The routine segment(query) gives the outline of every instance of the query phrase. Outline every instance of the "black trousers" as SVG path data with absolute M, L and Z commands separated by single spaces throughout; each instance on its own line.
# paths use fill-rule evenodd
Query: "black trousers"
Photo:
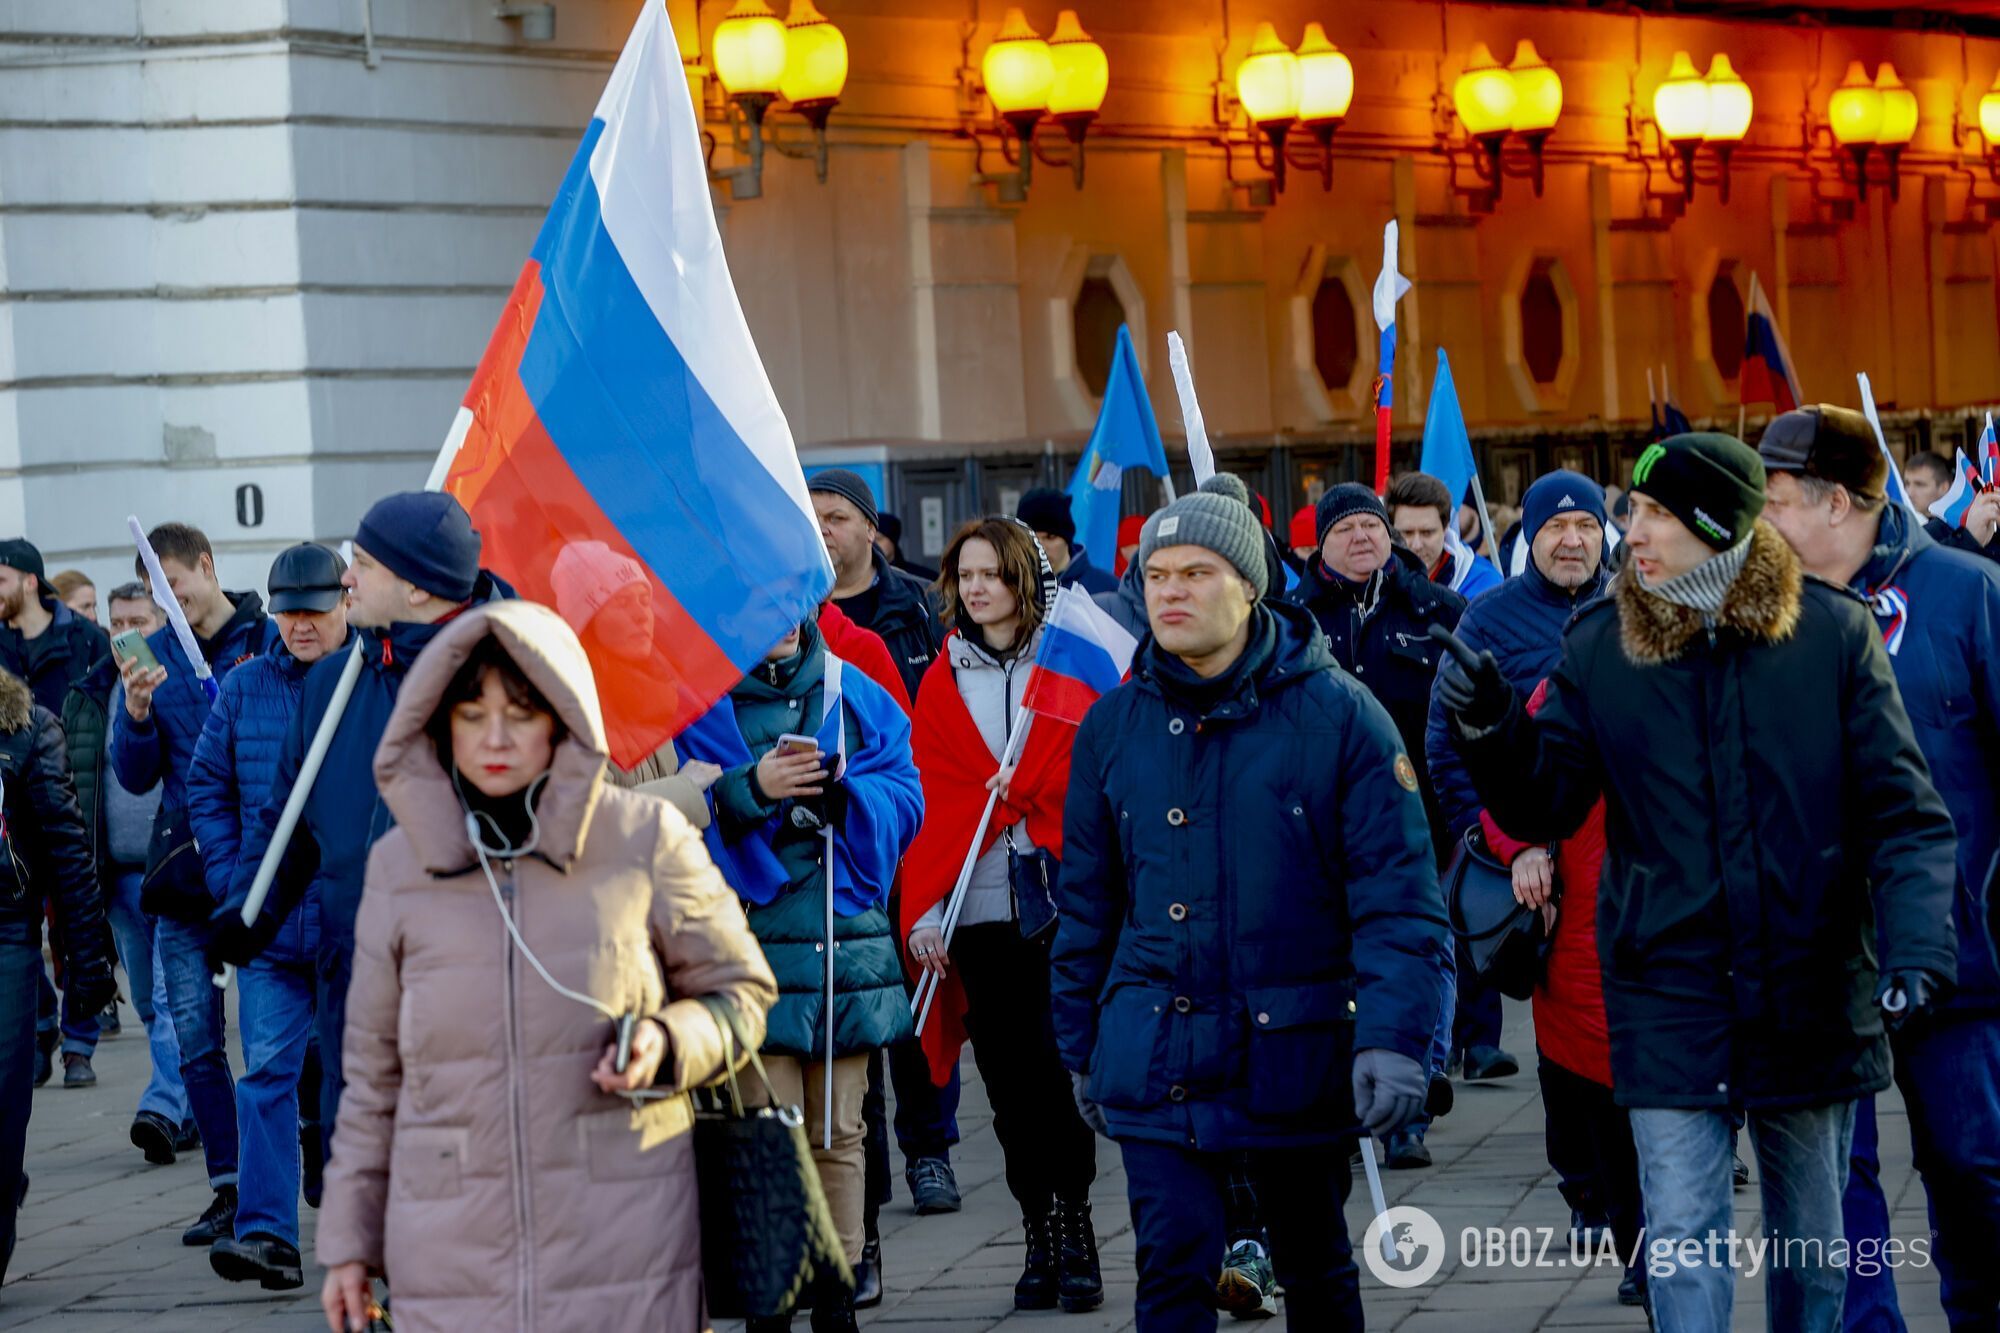
M 0 921 L 0 1280 L 4 1278 L 14 1247 L 16 1205 L 21 1189 L 26 1133 L 32 1104 L 39 981 L 42 977 L 40 921 L 17 916 Z
M 1214 1290 L 1224 1252 L 1228 1178 L 1235 1154 L 1207 1153 L 1174 1144 L 1135 1140 L 1121 1142 L 1137 1247 L 1137 1327 L 1140 1333 L 1212 1333 L 1219 1327 Z M 1364 1328 L 1358 1277 L 1343 1211 L 1351 1183 L 1349 1163 L 1352 1139 L 1331 1144 L 1247 1153 L 1248 1167 L 1271 1239 L 1271 1256 L 1277 1280 L 1284 1289 L 1287 1327 L 1300 1333 L 1343 1333 Z
M 1052 1026 L 1048 935 L 1037 941 L 1024 940 L 1012 921 L 967 926 L 955 932 L 950 953 L 969 1002 L 965 1025 L 994 1114 L 994 1129 L 1003 1149 L 1008 1186 L 1027 1217 L 1046 1216 L 1053 1201 L 1085 1202 L 1095 1177 L 1095 1135 L 1077 1112 L 1069 1074 L 1061 1063 Z
M 1636 1152 L 1627 1111 L 1615 1103 L 1611 1089 L 1560 1066 L 1543 1055 L 1539 1057 L 1539 1076 L 1543 1094 L 1548 1161 L 1562 1179 L 1560 1189 L 1570 1205 L 1594 1221 L 1609 1222 L 1621 1255 L 1629 1257 L 1639 1242 L 1644 1215 Z

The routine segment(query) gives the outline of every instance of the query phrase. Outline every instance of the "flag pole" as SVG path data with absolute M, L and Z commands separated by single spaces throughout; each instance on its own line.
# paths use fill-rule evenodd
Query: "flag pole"
M 262 910 L 290 842 L 358 680 L 363 663 L 362 645 L 358 630 L 350 630 L 353 642 L 324 714 L 314 734 L 239 915 L 246 927 L 254 924 Z M 425 491 L 440 491 L 451 465 L 474 420 L 470 409 L 461 406 L 428 476 Z M 235 971 L 227 964 L 210 979 L 218 989 L 227 989 Z
M 1170 367 L 1181 406 L 1191 467 L 1197 488 L 1216 473 L 1214 454 L 1206 433 L 1205 421 L 1198 403 L 1184 343 L 1177 330 L 1167 334 Z
M 1740 403 L 1736 430 L 1736 438 L 1740 441 L 1744 439 L 1746 412 L 1745 406 Z
M 942 921 L 942 948 L 948 950 L 962 907 L 971 874 L 976 864 L 1000 794 L 997 787 L 989 792 L 985 807 L 970 843 L 954 888 L 947 902 Z M 998 772 L 1005 773 L 1018 758 L 1033 720 L 1033 713 L 1023 705 L 1017 710 L 1014 727 L 1000 758 Z M 912 999 L 912 1010 L 917 1013 L 916 1034 L 920 1036 L 938 989 L 940 975 L 927 969 Z
M 1498 567 L 1504 564 L 1476 465 L 1471 474 L 1471 486 L 1477 512 L 1493 562 Z M 1504 567 L 1501 576 L 1505 577 Z
M 825 960 L 825 1020 L 826 1046 L 823 1064 L 824 1081 L 823 1096 L 823 1143 L 825 1151 L 832 1152 L 834 1091 L 835 986 L 835 939 L 834 888 L 835 870 L 833 825 L 829 822 L 825 828 Z

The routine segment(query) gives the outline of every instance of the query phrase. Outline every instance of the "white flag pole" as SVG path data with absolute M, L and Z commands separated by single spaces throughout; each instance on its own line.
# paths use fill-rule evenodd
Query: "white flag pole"
M 986 833 L 999 799 L 998 788 L 989 792 L 985 807 L 969 846 L 952 893 L 948 898 L 942 922 L 942 947 L 948 950 L 962 907 L 971 874 L 979 858 Z M 1005 773 L 1018 758 L 1033 720 L 1033 714 L 1024 706 L 1017 710 L 1014 727 L 999 762 L 999 772 Z M 912 999 L 912 1009 L 917 1014 L 916 1033 L 921 1034 L 938 989 L 939 974 L 926 970 Z
M 1361 1153 L 1375 1217 L 1379 1218 L 1387 1212 L 1387 1206 L 1376 1157 L 1375 1137 L 1365 1132 L 1361 1135 L 1362 1147 Z M 1393 1238 L 1385 1226 L 1379 1237 L 1380 1250 L 1384 1258 L 1393 1265 L 1398 1262 L 1399 1257 L 1396 1251 Z
M 260 914 L 285 854 L 357 682 L 363 664 L 362 645 L 358 631 L 350 630 L 353 641 L 325 713 L 312 739 L 241 910 L 241 918 L 246 926 L 253 925 Z M 461 407 L 432 467 L 424 490 L 440 491 L 451 464 L 474 420 L 470 409 Z M 211 977 L 215 987 L 227 989 L 235 969 L 226 963 L 221 972 Z

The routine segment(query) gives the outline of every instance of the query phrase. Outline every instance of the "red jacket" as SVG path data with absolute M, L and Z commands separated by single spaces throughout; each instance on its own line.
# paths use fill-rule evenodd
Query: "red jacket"
M 1569 1071 L 1610 1088 L 1613 1082 L 1596 931 L 1596 904 L 1601 867 L 1606 852 L 1605 807 L 1600 798 L 1576 834 L 1556 846 L 1556 881 L 1560 895 L 1554 941 L 1544 982 L 1534 991 L 1533 1014 L 1538 1049 L 1545 1057 Z M 1484 810 L 1480 817 L 1490 849 L 1508 865 L 1530 845 L 1508 837 Z M 1527 709 L 1532 714 L 1539 711 L 1547 693 L 1545 680 L 1534 692 Z

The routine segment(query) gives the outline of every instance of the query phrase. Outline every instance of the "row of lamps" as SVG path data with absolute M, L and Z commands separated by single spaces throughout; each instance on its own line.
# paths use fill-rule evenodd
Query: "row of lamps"
M 826 124 L 843 91 L 849 69 L 845 36 L 808 0 L 793 0 L 788 16 L 782 23 L 764 0 L 738 0 L 714 31 L 712 46 L 713 67 L 725 93 L 740 108 L 749 127 L 748 165 L 728 173 L 734 199 L 756 198 L 760 195 L 765 119 L 771 104 L 782 98 L 813 130 L 816 173 L 822 183 L 827 177 Z

